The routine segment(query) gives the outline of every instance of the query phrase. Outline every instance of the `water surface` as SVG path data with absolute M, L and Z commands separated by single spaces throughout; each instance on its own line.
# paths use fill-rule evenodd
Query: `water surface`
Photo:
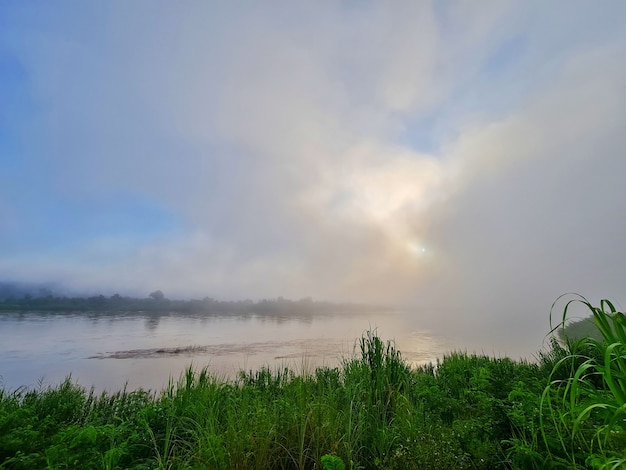
M 394 339 L 407 361 L 417 364 L 433 361 L 452 348 L 451 344 L 427 331 L 407 327 L 412 312 L 381 312 L 375 313 L 329 313 L 291 316 L 287 315 L 256 314 L 219 316 L 203 314 L 195 315 L 175 313 L 57 313 L 0 313 L 0 380 L 6 389 L 13 390 L 21 386 L 34 387 L 57 384 L 70 374 L 73 380 L 87 387 L 94 387 L 97 391 L 144 388 L 158 390 L 166 386 L 171 377 L 176 379 L 190 365 L 199 368 L 207 367 L 215 373 L 232 379 L 239 370 L 257 369 L 262 366 L 289 366 L 298 371 L 309 370 L 321 365 L 333 366 L 352 355 L 354 343 L 366 330 L 377 328 L 378 335 L 385 339 Z

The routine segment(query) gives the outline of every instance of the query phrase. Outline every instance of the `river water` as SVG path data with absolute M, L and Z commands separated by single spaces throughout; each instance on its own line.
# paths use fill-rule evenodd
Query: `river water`
M 160 391 L 172 377 L 175 381 L 190 364 L 197 369 L 207 367 L 219 377 L 234 378 L 239 370 L 257 369 L 262 366 L 279 367 L 287 366 L 299 372 L 310 370 L 322 365 L 334 366 L 353 355 L 355 342 L 366 330 L 373 329 L 383 340 L 392 339 L 407 361 L 413 364 L 421 364 L 436 360 L 455 346 L 428 331 L 411 327 L 414 313 L 408 311 L 382 312 L 376 313 L 329 313 L 301 316 L 257 314 L 220 316 L 179 314 L 175 312 L 164 314 L 134 313 L 0 313 L 0 385 L 10 391 L 24 386 L 32 388 L 57 384 L 71 374 L 72 380 L 88 388 L 94 387 L 96 391 L 145 388 Z

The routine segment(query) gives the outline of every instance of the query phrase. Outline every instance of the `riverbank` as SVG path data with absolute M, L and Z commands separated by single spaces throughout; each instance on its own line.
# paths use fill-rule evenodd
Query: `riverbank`
M 43 468 L 175 469 L 212 468 L 296 469 L 332 467 L 328 455 L 352 469 L 445 469 L 552 468 L 564 463 L 571 467 L 615 463 L 626 441 L 621 414 L 608 415 L 620 398 L 612 392 L 626 383 L 620 368 L 624 367 L 623 344 L 610 348 L 583 342 L 562 346 L 554 339 L 550 350 L 539 354 L 536 363 L 452 352 L 436 363 L 411 369 L 395 346 L 368 332 L 357 343 L 358 356 L 343 361 L 339 367 L 323 367 L 297 374 L 286 368 L 241 372 L 236 380 L 222 380 L 205 369 L 195 372 L 190 369 L 177 382 L 158 393 L 141 390 L 95 395 L 68 380 L 56 387 L 0 393 L 0 468 L 20 469 Z M 626 324 L 624 314 L 598 309 L 593 313 L 624 333 Z M 603 353 L 617 354 L 610 363 L 616 368 L 608 377 L 600 359 Z M 597 405 L 588 410 L 579 406 L 589 406 L 593 398 Z

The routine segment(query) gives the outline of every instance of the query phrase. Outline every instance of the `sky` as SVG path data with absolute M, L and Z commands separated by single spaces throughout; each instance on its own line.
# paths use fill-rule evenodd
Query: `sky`
M 320 1 L 310 2 L 28 1 L 7 1 L 0 4 L 0 279 L 58 283 L 79 290 L 144 296 L 159 288 L 170 298 L 209 297 L 224 299 L 288 297 L 414 305 L 418 308 L 417 322 L 469 335 L 538 338 L 547 331 L 550 305 L 561 293 L 578 292 L 593 301 L 604 298 L 624 300 L 626 256 L 626 153 L 626 2 L 620 1 Z

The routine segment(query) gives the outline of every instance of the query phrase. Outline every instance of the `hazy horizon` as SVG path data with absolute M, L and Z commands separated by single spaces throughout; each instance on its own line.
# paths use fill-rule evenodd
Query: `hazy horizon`
M 213 297 L 227 299 L 286 297 L 408 305 L 420 312 L 414 322 L 465 336 L 481 344 L 539 343 L 547 331 L 550 305 L 561 293 L 578 292 L 594 302 L 603 297 L 622 302 L 626 261 L 626 202 L 623 179 L 626 174 L 626 2 L 484 2 L 407 2 L 213 3 L 215 2 L 3 2 L 0 16 L 0 278 L 25 282 L 52 282 L 78 290 L 143 295 L 160 288 L 169 298 Z

